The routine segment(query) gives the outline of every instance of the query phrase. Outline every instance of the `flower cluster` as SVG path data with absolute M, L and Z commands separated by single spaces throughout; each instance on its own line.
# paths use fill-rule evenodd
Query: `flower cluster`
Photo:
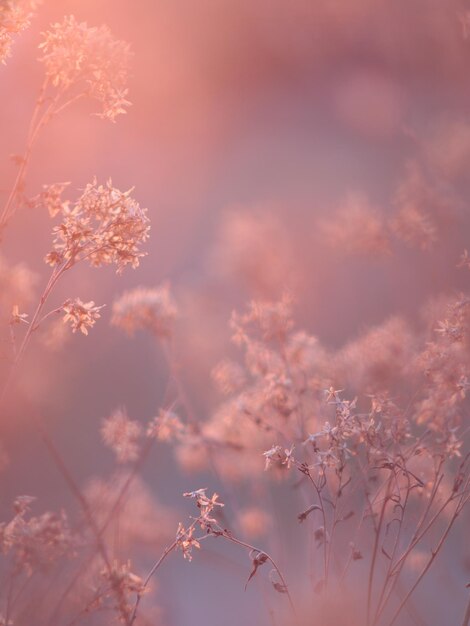
M 323 221 L 320 225 L 322 234 L 328 243 L 341 253 L 356 255 L 383 255 L 390 253 L 390 243 L 388 233 L 385 226 L 385 221 L 379 212 L 370 205 L 368 199 L 358 194 L 351 194 L 347 198 L 334 217 Z
M 42 186 L 42 191 L 28 202 L 28 204 L 31 208 L 44 207 L 52 218 L 61 213 L 67 214 L 71 201 L 62 199 L 62 195 L 70 183 L 68 182 L 60 183 L 46 184 Z
M 470 387 L 470 360 L 469 356 L 470 336 L 470 299 L 461 295 L 457 300 L 450 301 L 446 308 L 446 317 L 438 322 L 434 327 L 434 336 L 417 358 L 417 365 L 423 371 L 425 378 L 424 392 L 418 402 L 416 408 L 418 422 L 427 424 L 430 428 L 446 440 L 452 435 L 453 429 L 462 423 L 462 404 Z
M 241 315 L 236 312 L 232 313 L 231 323 L 231 327 L 234 333 L 233 338 L 235 342 L 241 344 L 249 342 L 249 336 L 250 328 L 254 329 L 255 332 L 259 331 L 263 340 L 268 341 L 275 339 L 282 342 L 291 329 L 293 324 L 292 319 L 292 299 L 286 294 L 282 299 L 276 302 L 256 301 L 250 302 L 248 311 Z
M 141 209 L 139 205 L 131 196 L 131 190 L 123 192 L 113 187 L 110 180 L 104 187 L 95 181 L 87 186 L 76 203 L 71 206 L 54 195 L 54 210 L 59 208 L 63 222 L 53 229 L 54 238 L 52 251 L 46 256 L 46 261 L 49 265 L 70 267 L 80 260 L 86 260 L 94 267 L 111 264 L 116 264 L 118 274 L 128 265 L 134 268 L 138 266 L 140 258 L 146 254 L 139 250 L 139 246 L 148 239 L 150 226 L 145 209 Z
M 92 328 L 100 317 L 100 312 L 104 305 L 98 306 L 95 305 L 94 301 L 84 302 L 79 298 L 75 298 L 74 300 L 67 300 L 61 307 L 65 314 L 63 319 L 64 323 L 70 322 L 73 334 L 78 330 L 85 335 L 88 335 L 88 329 Z
M 44 39 L 40 46 L 42 54 L 40 59 L 45 65 L 46 74 L 55 86 L 64 91 L 73 88 L 80 90 L 101 103 L 102 107 L 101 116 L 113 121 L 118 115 L 126 112 L 126 107 L 130 104 L 127 99 L 127 81 L 130 53 L 128 44 L 122 41 L 115 40 L 106 26 L 90 27 L 84 22 L 79 22 L 72 16 L 67 16 L 62 22 L 52 24 L 49 31 L 44 33 Z
M 170 337 L 172 333 L 174 323 L 179 313 L 171 295 L 169 285 L 164 284 L 157 288 L 138 287 L 132 290 L 124 292 L 113 304 L 113 310 L 112 323 L 132 336 L 137 330 L 147 330 L 157 337 L 163 339 Z
M 151 420 L 146 433 L 148 437 L 153 437 L 160 441 L 172 441 L 182 438 L 186 432 L 186 429 L 179 416 L 170 410 L 161 410 L 158 416 Z
M 10 522 L 0 524 L 0 552 L 13 554 L 15 565 L 18 571 L 24 571 L 29 574 L 36 569 L 43 569 L 73 548 L 74 542 L 65 513 L 56 514 L 51 512 L 47 512 L 39 516 L 29 516 L 30 507 L 35 498 L 28 496 L 19 496 L 14 503 L 14 516 Z
M 423 169 L 416 161 L 412 161 L 407 164 L 405 175 L 398 187 L 395 200 L 396 213 L 389 225 L 396 236 L 410 246 L 428 250 L 434 246 L 441 231 L 445 229 L 455 213 L 456 200 L 449 196 L 446 190 L 438 186 L 433 180 L 429 180 L 423 173 Z
M 11 52 L 11 48 L 14 36 L 29 27 L 31 18 L 41 0 L 2 0 L 0 3 L 0 62 L 5 63 L 7 58 Z
M 197 524 L 208 533 L 212 531 L 212 525 L 218 523 L 212 515 L 215 507 L 224 507 L 223 503 L 217 501 L 219 497 L 215 492 L 210 498 L 206 494 L 207 488 L 202 488 L 191 492 L 185 492 L 182 496 L 194 499 L 199 510 L 199 514 L 187 529 L 179 522 L 176 537 L 176 546 L 182 550 L 184 558 L 191 562 L 192 558 L 192 548 L 200 548 L 200 541 L 194 535 Z
M 110 569 L 104 569 L 101 574 L 105 584 L 105 588 L 101 593 L 101 601 L 106 598 L 112 598 L 115 604 L 115 609 L 124 623 L 129 625 L 133 607 L 133 598 L 134 594 L 141 594 L 145 592 L 145 588 L 144 581 L 137 575 L 132 572 L 130 562 L 122 563 L 115 561 Z
M 126 413 L 123 409 L 118 409 L 102 422 L 101 433 L 104 443 L 113 450 L 119 462 L 124 463 L 134 461 L 138 458 L 139 450 L 139 440 L 142 430 L 140 425 L 137 421 L 129 419 Z

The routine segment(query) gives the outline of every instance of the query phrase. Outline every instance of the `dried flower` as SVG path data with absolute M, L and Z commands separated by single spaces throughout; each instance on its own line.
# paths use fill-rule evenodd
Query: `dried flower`
M 32 208 L 42 207 L 46 208 L 51 218 L 60 213 L 66 214 L 69 210 L 70 202 L 69 200 L 63 200 L 62 195 L 70 183 L 68 181 L 63 183 L 56 183 L 43 185 L 43 190 L 35 197 L 28 201 L 28 205 Z
M 19 312 L 19 308 L 18 305 L 14 305 L 12 311 L 11 317 L 10 320 L 10 324 L 15 325 L 19 324 L 24 323 L 28 324 L 27 317 L 28 319 L 28 314 L 22 313 Z
M 192 561 L 192 548 L 200 549 L 200 544 L 198 540 L 193 537 L 195 529 L 193 525 L 186 530 L 183 525 L 179 523 L 176 536 L 177 543 L 178 547 L 182 550 L 184 558 L 188 560 L 189 562 Z
M 263 340 L 268 341 L 276 340 L 281 341 L 285 338 L 288 332 L 293 327 L 292 314 L 292 300 L 290 296 L 286 294 L 280 300 L 275 302 L 261 301 L 253 301 L 249 303 L 248 312 L 242 315 L 233 311 L 230 324 L 233 331 L 233 340 L 238 344 L 247 343 L 251 327 L 261 332 Z
M 167 338 L 171 336 L 174 322 L 178 314 L 177 308 L 172 298 L 168 284 L 164 284 L 157 288 L 138 287 L 123 294 L 113 305 L 112 324 L 124 330 L 131 335 L 137 330 L 146 330 L 160 338 Z
M 117 265 L 117 272 L 121 273 L 127 264 L 136 269 L 145 253 L 139 251 L 139 246 L 148 239 L 150 226 L 146 213 L 130 195 L 132 190 L 123 192 L 113 187 L 110 180 L 105 186 L 99 185 L 95 179 L 92 183 L 88 184 L 77 202 L 71 207 L 66 203 L 60 202 L 60 210 L 64 221 L 53 229 L 54 238 L 52 251 L 47 255 L 45 260 L 49 265 L 70 267 L 81 260 L 86 260 L 94 267 L 112 264 Z
M 101 575 L 108 589 L 104 591 L 103 595 L 113 599 L 115 603 L 115 609 L 124 623 L 129 624 L 133 608 L 133 600 L 128 596 L 136 594 L 142 595 L 146 590 L 144 582 L 140 577 L 131 571 L 131 565 L 129 561 L 120 565 L 116 560 L 110 568 L 106 568 L 102 570 Z
M 197 520 L 203 529 L 209 527 L 212 523 L 216 523 L 216 520 L 211 515 L 215 507 L 224 507 L 223 503 L 218 501 L 219 495 L 215 492 L 210 498 L 206 494 L 207 488 L 201 488 L 191 492 L 187 492 L 182 495 L 185 497 L 195 499 L 198 508 L 200 512 Z
M 96 306 L 95 305 L 94 301 L 82 302 L 80 298 L 75 298 L 75 300 L 68 300 L 61 306 L 65 314 L 63 319 L 64 323 L 70 322 L 74 333 L 79 329 L 84 335 L 88 335 L 88 329 L 93 327 L 98 319 L 100 318 L 100 310 L 106 305 Z
M 101 117 L 114 121 L 117 115 L 124 113 L 130 104 L 127 99 L 127 81 L 130 56 L 128 43 L 114 39 L 107 26 L 95 27 L 88 27 L 85 22 L 77 22 L 74 16 L 68 16 L 60 23 L 53 23 L 48 31 L 43 34 L 45 40 L 39 45 L 42 55 L 39 60 L 44 63 L 46 74 L 55 86 L 64 91 L 75 87 L 101 103 L 102 107 Z
M 227 395 L 241 390 L 246 382 L 246 376 L 242 367 L 236 362 L 225 359 L 222 361 L 212 370 L 211 375 L 218 388 L 223 394 Z
M 18 496 L 14 503 L 14 517 L 10 522 L 0 524 L 0 551 L 4 553 L 12 553 L 17 567 L 31 573 L 35 567 L 41 569 L 68 552 L 75 545 L 64 511 L 58 514 L 49 512 L 37 517 L 28 517 L 31 503 L 36 499 L 30 496 Z
M 118 462 L 125 463 L 125 462 L 134 461 L 138 458 L 139 450 L 139 440 L 143 430 L 137 421 L 129 419 L 124 409 L 116 409 L 108 418 L 104 419 L 102 424 L 101 433 L 104 443 L 113 450 L 116 455 Z
M 418 163 L 412 161 L 407 164 L 404 180 L 398 186 L 395 201 L 397 212 L 390 222 L 390 227 L 397 237 L 410 246 L 426 250 L 431 249 L 437 241 L 439 235 L 455 218 L 457 203 L 447 190 L 439 187 L 435 181 L 427 179 Z
M 11 53 L 11 48 L 14 36 L 29 27 L 33 14 L 41 0 L 2 0 L 0 3 L 0 62 L 5 63 L 7 58 Z
M 153 419 L 149 425 L 146 433 L 148 437 L 154 437 L 161 441 L 171 441 L 181 438 L 185 431 L 185 427 L 178 415 L 169 410 L 161 410 L 158 416 Z
M 367 198 L 359 194 L 350 194 L 346 199 L 344 204 L 333 218 L 323 221 L 320 226 L 327 243 L 340 253 L 360 255 L 382 255 L 390 253 L 390 243 L 383 218 L 378 211 L 371 207 Z

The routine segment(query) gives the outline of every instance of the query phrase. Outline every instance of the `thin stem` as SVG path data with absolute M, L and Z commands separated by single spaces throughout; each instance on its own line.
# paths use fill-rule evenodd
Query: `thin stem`
M 236 538 L 232 535 L 225 529 L 221 531 L 221 535 L 233 543 L 244 547 L 252 551 L 264 554 L 278 575 L 280 580 L 289 602 L 293 615 L 297 620 L 297 615 L 295 607 L 286 582 L 281 571 L 276 563 L 271 556 L 264 551 L 259 549 L 254 546 Z
M 138 608 L 143 594 L 148 586 L 150 581 L 153 576 L 170 553 L 175 550 L 178 544 L 178 540 L 176 538 L 171 545 L 166 548 L 160 557 L 153 566 L 147 575 L 143 583 L 141 591 L 138 592 L 135 603 L 129 622 L 129 626 L 132 626 L 135 621 L 137 614 Z
M 5 382 L 0 393 L 0 405 L 4 400 L 7 392 L 15 376 L 24 355 L 32 334 L 37 328 L 39 319 L 44 306 L 48 299 L 53 288 L 64 272 L 68 269 L 68 265 L 62 265 L 64 266 L 54 268 L 44 291 L 39 301 L 32 319 L 30 323 L 20 346 L 16 353 L 16 355 Z
M 29 129 L 26 148 L 19 167 L 14 183 L 0 217 L 0 235 L 16 210 L 15 204 L 19 195 L 22 191 L 31 154 L 40 132 L 50 119 L 54 113 L 54 108 L 62 95 L 62 90 L 58 91 L 37 122 L 41 108 L 45 101 L 45 96 L 50 80 L 46 78 L 42 86 L 32 117 Z
M 440 472 L 442 465 L 442 459 L 436 469 L 435 478 L 428 503 L 423 512 L 407 547 L 395 564 L 390 563 L 388 575 L 388 579 L 392 581 L 388 591 L 384 588 L 384 595 L 381 595 L 376 611 L 375 622 L 377 624 L 393 592 L 395 587 L 398 583 L 399 577 L 404 566 L 407 558 L 414 548 L 421 540 L 434 524 L 451 500 L 449 497 L 431 519 L 425 528 L 421 530 L 425 522 L 442 480 L 443 476 Z
M 374 578 L 375 567 L 377 558 L 381 532 L 385 514 L 386 507 L 389 500 L 391 482 L 392 476 L 390 476 L 387 482 L 387 487 L 385 497 L 384 497 L 380 513 L 379 521 L 376 529 L 373 549 L 368 579 L 367 602 L 367 624 L 370 625 L 370 618 L 372 599 L 373 578 Z
M 321 487 L 320 489 L 308 470 L 306 474 L 313 486 L 317 494 L 321 510 L 322 517 L 324 530 L 323 546 L 324 568 L 324 574 L 325 586 L 326 588 L 328 573 L 328 547 L 327 524 L 326 515 L 325 511 L 324 502 L 321 493 Z
M 407 483 L 406 492 L 403 504 L 401 502 L 400 486 L 397 479 L 396 472 L 395 475 L 395 481 L 398 497 L 400 501 L 397 505 L 400 509 L 401 513 L 398 522 L 398 526 L 387 570 L 377 604 L 373 623 L 377 624 L 378 614 L 387 586 L 391 579 L 391 574 L 393 563 L 398 547 L 402 531 L 406 508 L 411 490 L 410 479 L 408 472 L 406 475 Z
M 396 610 L 391 620 L 388 624 L 388 626 L 393 626 L 406 603 L 413 593 L 431 566 L 440 550 L 448 535 L 461 509 L 461 508 L 458 504 L 443 534 L 436 547 L 432 550 L 431 557 L 410 589 Z

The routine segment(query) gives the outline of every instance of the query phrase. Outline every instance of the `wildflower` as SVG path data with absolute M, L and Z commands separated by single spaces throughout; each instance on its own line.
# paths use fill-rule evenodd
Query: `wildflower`
M 7 56 L 9 56 L 14 36 L 29 27 L 33 14 L 41 0 L 3 0 L 0 4 L 0 62 L 5 64 Z
M 321 349 L 318 341 L 316 337 L 310 335 L 303 331 L 298 331 L 289 336 L 288 343 L 286 347 L 286 355 L 290 364 L 305 371 L 310 369 L 317 364 L 321 355 Z
M 143 580 L 138 576 L 130 571 L 130 562 L 120 565 L 115 561 L 110 573 L 107 569 L 103 571 L 103 577 L 109 580 L 109 581 L 113 587 L 119 586 L 126 593 L 132 592 L 141 594 L 144 589 Z
M 299 523 L 301 523 L 306 520 L 309 515 L 314 511 L 317 510 L 321 511 L 321 507 L 315 504 L 308 507 L 308 508 L 297 515 L 297 520 L 298 518 Z
M 337 250 L 346 254 L 365 255 L 384 255 L 390 253 L 390 244 L 388 235 L 386 231 L 383 217 L 369 205 L 368 199 L 358 194 L 351 194 L 346 199 L 345 203 L 334 217 L 321 223 L 321 229 L 327 242 Z
M 183 525 L 179 522 L 176 538 L 177 542 L 177 546 L 182 550 L 184 558 L 191 562 L 192 560 L 192 548 L 200 549 L 200 544 L 198 540 L 193 537 L 194 531 L 194 525 L 187 529 L 185 529 Z
M 395 217 L 392 226 L 397 236 L 411 245 L 416 244 L 422 249 L 426 250 L 432 247 L 437 240 L 437 230 L 430 218 L 424 211 L 412 205 L 401 208 Z
M 461 327 L 457 324 L 452 324 L 451 320 L 445 319 L 438 322 L 438 327 L 434 330 L 452 341 L 460 341 L 462 338 L 462 331 Z
M 139 450 L 139 440 L 142 430 L 140 425 L 137 421 L 129 419 L 124 409 L 116 409 L 108 418 L 104 419 L 102 424 L 101 433 L 104 443 L 113 450 L 116 455 L 118 462 L 125 463 L 125 462 L 134 461 L 138 458 Z
M 282 462 L 282 464 L 286 466 L 287 469 L 290 469 L 295 462 L 295 460 L 293 456 L 293 452 L 295 447 L 293 443 L 290 448 L 284 450 L 284 454 L 285 456 Z
M 120 564 L 115 560 L 110 568 L 107 567 L 102 570 L 101 576 L 110 588 L 105 590 L 104 595 L 114 598 L 116 603 L 115 608 L 123 622 L 129 623 L 133 608 L 133 599 L 129 596 L 136 594 L 141 595 L 146 591 L 146 587 L 142 578 L 132 572 L 130 561 Z
M 70 183 L 65 182 L 63 183 L 56 183 L 45 185 L 43 185 L 43 191 L 29 201 L 28 205 L 32 208 L 42 207 L 46 208 L 51 218 L 60 213 L 66 214 L 69 210 L 70 202 L 69 200 L 63 200 L 61 196 Z
M 234 332 L 233 339 L 237 344 L 246 343 L 248 338 L 248 331 L 251 325 L 260 330 L 263 340 L 268 341 L 275 340 L 282 341 L 293 326 L 292 313 L 292 300 L 290 296 L 285 294 L 281 299 L 275 302 L 263 301 L 252 301 L 249 305 L 248 312 L 242 315 L 234 312 L 231 319 L 231 326 Z
M 463 375 L 462 375 L 457 383 L 457 391 L 459 396 L 461 400 L 465 399 L 467 392 L 468 389 L 470 389 L 470 381 L 467 376 Z
M 102 107 L 101 117 L 114 121 L 117 115 L 124 113 L 130 104 L 126 98 L 128 91 L 126 87 L 130 57 L 130 51 L 127 43 L 114 39 L 106 26 L 96 27 L 88 27 L 85 22 L 77 22 L 74 16 L 68 16 L 60 23 L 53 23 L 48 31 L 43 34 L 45 40 L 39 45 L 42 55 L 39 60 L 44 63 L 46 74 L 51 80 L 53 85 L 64 91 L 74 88 L 80 93 L 85 93 L 100 102 Z
M 178 415 L 169 410 L 161 410 L 158 416 L 153 419 L 147 429 L 147 437 L 154 437 L 161 441 L 169 441 L 177 439 L 181 437 L 185 431 L 185 427 Z
M 27 318 L 29 314 L 21 313 L 20 314 L 19 309 L 18 305 L 14 305 L 13 308 L 10 320 L 10 324 L 14 325 L 22 323 L 24 323 L 28 324 Z
M 447 458 L 460 457 L 462 456 L 460 449 L 463 445 L 463 441 L 457 438 L 456 434 L 455 429 L 450 429 L 447 439 L 444 444 L 444 448 L 445 454 Z
M 390 222 L 390 227 L 396 236 L 411 247 L 415 247 L 425 250 L 431 249 L 437 241 L 438 235 L 454 218 L 456 211 L 456 201 L 434 183 L 426 178 L 420 166 L 415 161 L 407 164 L 405 177 L 398 187 L 395 200 L 397 212 Z
M 62 223 L 53 229 L 53 248 L 45 259 L 48 264 L 53 266 L 62 265 L 70 267 L 80 260 L 86 260 L 94 267 L 112 264 L 117 265 L 117 272 L 121 273 L 127 264 L 136 269 L 144 253 L 139 251 L 139 246 L 148 239 L 150 229 L 145 209 L 141 209 L 138 203 L 130 196 L 131 190 L 123 192 L 112 186 L 112 182 L 108 181 L 106 185 L 98 185 L 96 179 L 92 183 L 88 184 L 80 197 L 73 206 L 61 203 Z
M 0 551 L 12 554 L 18 570 L 23 569 L 27 572 L 31 573 L 35 567 L 42 569 L 71 549 L 74 543 L 65 513 L 59 513 L 47 512 L 37 517 L 33 516 L 29 517 L 30 507 L 35 498 L 30 496 L 18 496 L 13 504 L 14 516 L 10 522 L 0 524 Z
M 339 394 L 345 389 L 336 389 L 332 386 L 331 385 L 328 389 L 324 390 L 325 396 L 326 394 L 326 400 L 324 400 L 328 403 L 335 403 L 339 398 Z
M 317 547 L 321 546 L 325 540 L 326 534 L 325 528 L 323 526 L 319 526 L 314 532 L 314 538 L 317 543 Z
M 70 322 L 74 333 L 79 329 L 84 335 L 88 335 L 88 329 L 93 327 L 96 322 L 96 320 L 100 318 L 100 311 L 105 305 L 95 306 L 94 301 L 82 302 L 80 298 L 75 298 L 75 300 L 68 300 L 61 306 L 65 314 L 63 321 L 65 322 Z
M 220 507 L 224 507 L 223 503 L 217 501 L 219 497 L 217 493 L 215 493 L 209 498 L 206 494 L 207 488 L 203 488 L 195 491 L 184 493 L 182 496 L 196 499 L 196 503 L 200 512 L 197 522 L 204 528 L 210 529 L 212 523 L 216 523 L 216 520 L 210 515 L 216 506 Z
M 278 445 L 274 445 L 268 450 L 262 453 L 265 458 L 265 471 L 269 469 L 275 460 L 276 461 L 282 459 L 282 447 Z
M 192 492 L 186 492 L 182 495 L 185 497 L 196 499 L 197 505 L 200 508 L 213 508 L 214 506 L 218 506 L 222 507 L 225 505 L 222 503 L 217 501 L 219 497 L 215 492 L 209 499 L 206 494 L 207 488 L 201 488 Z
M 280 575 L 278 573 L 275 569 L 271 569 L 269 576 L 269 579 L 275 591 L 276 591 L 283 594 L 288 592 L 288 586 L 278 580 L 276 580 L 276 577 Z
M 246 582 L 245 587 L 246 591 L 247 586 L 250 581 L 256 574 L 259 567 L 264 564 L 268 561 L 268 555 L 256 549 L 250 550 L 249 556 L 252 561 L 252 565 L 253 567 Z
M 246 382 L 246 376 L 244 370 L 240 365 L 227 359 L 222 361 L 212 370 L 211 375 L 218 388 L 223 394 L 228 395 L 241 390 Z
M 406 375 L 413 354 L 414 338 L 407 322 L 398 316 L 386 320 L 379 326 L 370 329 L 356 339 L 349 342 L 336 353 L 334 361 L 334 375 L 336 379 L 340 380 L 357 389 L 365 389 L 373 391 L 389 388 L 393 382 L 401 380 L 401 376 Z
M 157 288 L 151 288 L 139 287 L 123 293 L 121 297 L 113 303 L 113 314 L 111 323 L 132 335 L 137 330 L 146 330 L 160 338 L 167 338 L 171 336 L 174 322 L 178 316 L 178 311 L 170 293 L 169 285 L 164 284 Z

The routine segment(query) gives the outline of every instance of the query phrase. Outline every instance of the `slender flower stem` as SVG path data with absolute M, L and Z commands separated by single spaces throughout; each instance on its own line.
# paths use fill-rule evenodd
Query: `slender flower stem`
M 32 116 L 28 134 L 26 149 L 21 159 L 18 171 L 15 180 L 4 207 L 0 216 L 0 235 L 2 235 L 6 226 L 15 212 L 18 196 L 22 193 L 29 163 L 32 151 L 42 129 L 49 121 L 55 112 L 55 107 L 59 101 L 62 95 L 62 91 L 58 90 L 57 92 L 41 115 L 40 116 L 41 109 L 45 101 L 45 96 L 50 80 L 46 78 L 43 84 Z
M 62 275 L 68 268 L 67 264 L 54 268 L 44 291 L 39 301 L 34 314 L 23 339 L 17 351 L 12 365 L 0 393 L 0 405 L 4 400 L 10 386 L 13 381 L 30 340 L 32 333 L 37 329 L 41 313 L 55 285 Z
M 171 545 L 166 548 L 160 557 L 153 566 L 147 575 L 144 581 L 142 586 L 142 590 L 138 592 L 135 603 L 129 622 L 129 626 L 132 626 L 136 619 L 137 615 L 138 608 L 143 594 L 147 588 L 149 583 L 151 579 L 162 564 L 169 554 L 175 550 L 178 544 L 178 540 L 175 540 Z
M 413 593 L 431 566 L 450 532 L 462 507 L 458 504 L 449 522 L 436 547 L 432 550 L 430 558 L 419 575 L 415 582 L 409 590 L 396 610 L 392 618 L 388 624 L 388 626 L 393 626 L 402 610 Z
M 380 513 L 379 521 L 376 529 L 373 548 L 368 580 L 367 595 L 367 624 L 370 625 L 370 619 L 372 600 L 373 581 L 374 577 L 375 568 L 383 523 L 386 509 L 389 499 L 392 476 L 390 476 L 387 482 L 387 487 L 385 497 L 384 497 Z

